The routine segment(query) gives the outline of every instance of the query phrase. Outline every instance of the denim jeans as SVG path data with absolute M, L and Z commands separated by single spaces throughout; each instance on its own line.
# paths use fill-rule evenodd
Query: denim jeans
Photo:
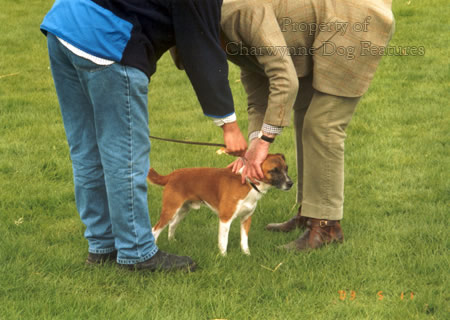
M 91 253 L 109 253 L 116 249 L 118 253 L 117 263 L 132 264 L 144 261 L 152 257 L 158 250 L 152 235 L 148 209 L 146 176 L 150 166 L 149 157 L 150 148 L 148 122 L 148 104 L 147 99 L 149 79 L 142 71 L 116 63 L 106 66 L 98 65 L 74 54 L 61 44 L 54 35 L 48 33 L 48 46 L 50 63 L 70 151 L 73 169 L 76 205 L 82 221 L 86 227 L 85 235 Z

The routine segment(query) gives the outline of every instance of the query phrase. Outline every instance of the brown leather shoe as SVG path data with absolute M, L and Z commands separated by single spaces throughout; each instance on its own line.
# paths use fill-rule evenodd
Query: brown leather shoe
M 266 226 L 266 230 L 270 231 L 283 232 L 289 232 L 298 228 L 305 228 L 306 224 L 307 218 L 301 216 L 301 207 L 300 207 L 296 216 L 295 216 L 289 220 L 282 223 L 273 223 L 269 224 Z
M 281 247 L 288 250 L 305 251 L 303 250 L 317 249 L 325 245 L 335 242 L 342 243 L 344 239 L 343 233 L 339 221 L 315 219 L 313 218 L 307 218 L 306 225 L 307 229 L 298 239 L 287 244 Z

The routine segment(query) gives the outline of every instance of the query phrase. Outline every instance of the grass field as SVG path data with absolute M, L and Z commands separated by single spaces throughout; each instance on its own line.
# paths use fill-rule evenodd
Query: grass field
M 343 225 L 346 240 L 344 244 L 302 254 L 288 254 L 275 248 L 298 237 L 298 231 L 291 234 L 273 234 L 263 231 L 268 222 L 284 220 L 294 214 L 295 191 L 285 192 L 274 190 L 261 200 L 255 213 L 249 241 L 252 254 L 249 258 L 240 252 L 238 224 L 232 226 L 227 258 L 218 255 L 217 242 L 218 219 L 207 208 L 194 212 L 179 226 L 176 242 L 168 243 L 166 230 L 160 237 L 159 247 L 170 252 L 192 256 L 201 267 L 193 274 L 135 274 L 118 270 L 113 266 L 88 268 L 83 264 L 87 254 L 87 243 L 83 237 L 84 228 L 75 209 L 70 159 L 48 63 L 45 38 L 39 31 L 39 23 L 52 4 L 50 0 L 3 0 L 0 15 L 0 231 L 0 319 L 373 319 L 449 319 L 449 236 L 450 186 L 449 26 L 450 16 L 447 0 L 393 0 L 398 29 L 390 45 L 400 47 L 425 46 L 425 56 L 390 56 L 384 58 L 370 89 L 360 104 L 349 128 L 346 149 L 346 198 Z M 221 132 L 202 113 L 192 89 L 183 72 L 175 70 L 168 56 L 163 56 L 150 85 L 150 126 L 152 134 L 174 138 L 221 142 Z M 199 166 L 226 166 L 233 159 L 228 156 L 216 156 L 214 148 L 177 145 L 154 141 L 152 145 L 151 164 L 163 174 L 177 168 Z M 240 83 L 238 69 L 232 65 L 230 75 L 240 126 L 246 131 L 246 98 Z M 291 169 L 291 177 L 296 180 L 293 131 L 291 126 L 277 140 L 270 151 L 285 153 Z M 151 221 L 156 222 L 161 204 L 161 189 L 151 185 L 149 192 Z

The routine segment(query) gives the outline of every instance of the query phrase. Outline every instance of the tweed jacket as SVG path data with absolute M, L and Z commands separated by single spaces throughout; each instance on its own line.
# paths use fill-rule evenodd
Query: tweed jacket
M 313 86 L 316 90 L 333 95 L 347 97 L 360 97 L 367 91 L 383 53 L 383 48 L 387 46 L 394 29 L 394 21 L 391 9 L 392 0 L 223 0 L 221 23 L 225 49 L 229 60 L 241 67 L 241 80 L 248 94 L 249 132 L 260 129 L 263 122 L 270 125 L 284 127 L 290 123 L 290 113 L 298 92 L 298 78 L 313 74 Z

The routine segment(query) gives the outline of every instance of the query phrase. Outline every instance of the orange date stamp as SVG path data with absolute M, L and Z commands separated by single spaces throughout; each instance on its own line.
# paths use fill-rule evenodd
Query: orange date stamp
M 342 301 L 353 301 L 357 299 L 357 294 L 355 290 L 338 290 L 339 298 Z M 398 296 L 401 301 L 408 299 L 409 300 L 413 300 L 415 296 L 414 292 L 410 291 L 404 292 L 403 290 Z M 376 298 L 381 302 L 384 298 L 385 300 L 385 295 L 382 291 L 378 291 L 376 294 Z

